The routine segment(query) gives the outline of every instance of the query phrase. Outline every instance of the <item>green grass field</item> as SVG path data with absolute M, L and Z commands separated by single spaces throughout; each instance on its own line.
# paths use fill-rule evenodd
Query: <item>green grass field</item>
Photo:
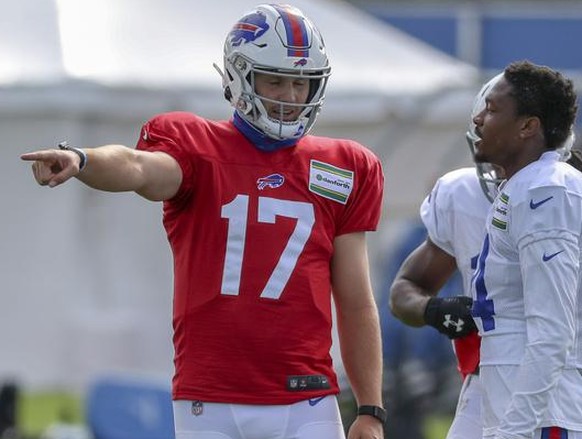
M 424 430 L 426 439 L 444 439 L 446 436 L 449 428 L 452 421 L 452 418 L 448 416 L 440 416 L 434 415 L 428 417 L 425 421 Z
M 29 393 L 24 393 L 20 395 L 17 411 L 17 420 L 19 429 L 25 437 L 37 437 L 50 425 L 57 422 L 63 422 L 75 424 L 83 424 L 84 418 L 82 399 L 74 394 L 60 391 L 45 391 L 47 392 Z

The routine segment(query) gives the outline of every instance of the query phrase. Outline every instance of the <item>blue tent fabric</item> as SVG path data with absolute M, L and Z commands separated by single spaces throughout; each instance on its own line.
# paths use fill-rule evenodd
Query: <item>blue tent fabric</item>
M 413 250 L 427 238 L 427 232 L 421 221 L 413 222 L 398 246 L 386 260 L 385 267 L 381 272 L 380 290 L 381 294 L 379 306 L 381 323 L 384 363 L 388 368 L 398 368 L 408 360 L 415 359 L 420 361 L 430 370 L 438 369 L 455 361 L 450 341 L 432 327 L 426 326 L 420 328 L 410 327 L 401 322 L 392 315 L 389 306 L 389 295 L 391 285 L 402 263 Z M 445 285 L 438 296 L 448 296 L 462 294 L 462 280 L 458 271 Z
M 86 412 L 87 422 L 95 439 L 174 439 L 173 410 L 170 389 L 162 384 L 150 380 L 131 377 L 104 377 L 95 381 L 88 392 L 86 403 Z
M 391 286 L 402 263 L 411 252 L 426 239 L 427 233 L 422 221 L 418 220 L 410 223 L 398 244 L 390 249 L 382 263 L 382 268 L 379 272 L 381 277 L 376 283 L 379 293 L 379 310 L 382 333 L 383 357 L 384 366 L 383 401 L 388 413 L 389 433 L 394 437 L 405 437 L 409 439 L 426 439 L 424 428 L 426 416 L 437 407 L 449 407 L 448 401 L 441 398 L 450 394 L 447 387 L 449 383 L 448 376 L 455 366 L 455 360 L 450 340 L 428 325 L 418 328 L 408 326 L 392 315 L 389 304 Z M 439 295 L 459 295 L 462 291 L 462 282 L 459 274 L 450 279 Z M 452 404 L 456 403 L 456 392 Z

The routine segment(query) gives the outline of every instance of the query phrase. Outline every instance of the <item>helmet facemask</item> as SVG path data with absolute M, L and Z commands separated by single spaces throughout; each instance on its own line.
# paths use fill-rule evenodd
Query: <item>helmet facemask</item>
M 249 85 L 241 91 L 236 107 L 241 116 L 258 129 L 268 136 L 278 140 L 303 137 L 309 131 L 315 122 L 324 100 L 323 92 L 325 88 L 329 74 L 325 74 L 321 72 L 308 73 L 278 70 L 274 70 L 267 67 L 255 65 L 251 67 L 250 71 L 241 83 Z M 256 91 L 256 83 L 255 78 L 257 73 L 295 79 L 307 79 L 309 83 L 309 94 L 305 103 L 284 102 L 259 95 Z M 283 120 L 284 109 L 297 108 L 303 109 L 294 121 Z M 270 103 L 278 104 L 280 117 L 271 117 L 265 105 Z
M 475 165 L 480 185 L 487 199 L 492 203 L 498 193 L 499 186 L 504 179 L 504 178 L 500 176 L 500 169 L 488 162 L 479 162 L 475 161 Z M 470 129 L 466 134 L 466 138 L 473 158 L 475 155 L 475 146 L 474 144 L 479 138 L 474 131 Z
M 576 137 L 572 128 L 571 133 L 566 142 L 566 148 L 568 148 L 568 156 L 564 160 L 579 171 L 582 172 L 582 143 L 576 143 Z
M 502 171 L 499 167 L 487 162 L 481 162 L 474 160 L 477 173 L 481 187 L 487 199 L 492 203 L 497 195 L 499 186 L 504 179 L 501 175 Z M 466 133 L 466 137 L 473 159 L 475 156 L 475 142 L 480 139 L 476 131 L 476 127 L 473 121 L 474 118 L 486 108 L 486 98 L 488 94 L 498 81 L 503 77 L 503 72 L 493 78 L 483 86 L 475 98 L 472 109 L 469 129 Z
M 560 160 L 568 162 L 574 152 L 578 155 L 580 154 L 579 146 L 575 147 L 576 136 L 574 131 L 574 127 L 572 125 L 569 135 L 566 139 L 563 144 L 559 146 L 556 150 L 560 155 Z

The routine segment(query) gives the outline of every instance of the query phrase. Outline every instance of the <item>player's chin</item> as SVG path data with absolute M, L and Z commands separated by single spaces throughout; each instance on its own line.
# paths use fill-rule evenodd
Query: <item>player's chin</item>
M 489 161 L 487 157 L 487 155 L 481 147 L 482 143 L 481 141 L 475 143 L 474 156 L 474 161 L 478 163 L 482 163 L 487 162 Z

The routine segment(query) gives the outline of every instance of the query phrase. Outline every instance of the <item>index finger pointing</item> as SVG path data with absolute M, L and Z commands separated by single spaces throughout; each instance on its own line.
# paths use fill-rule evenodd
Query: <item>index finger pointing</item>
M 39 151 L 27 153 L 21 155 L 20 158 L 25 161 L 31 161 L 44 160 L 49 159 L 54 157 L 54 151 L 48 150 L 46 151 Z

